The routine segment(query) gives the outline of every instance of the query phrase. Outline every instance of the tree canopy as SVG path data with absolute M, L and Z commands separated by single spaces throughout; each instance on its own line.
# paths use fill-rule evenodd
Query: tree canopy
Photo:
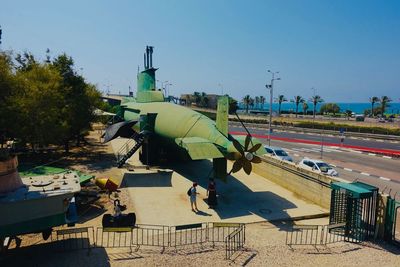
M 322 113 L 332 113 L 334 116 L 335 114 L 340 112 L 340 107 L 335 103 L 326 103 L 321 106 L 320 111 Z
M 68 142 L 73 139 L 79 140 L 84 132 L 90 128 L 90 123 L 94 120 L 93 110 L 100 105 L 100 92 L 92 85 L 86 82 L 74 69 L 74 61 L 64 53 L 51 60 L 48 56 L 46 61 L 38 62 L 32 54 L 26 52 L 22 54 L 0 53 L 0 111 L 2 115 L 0 119 L 0 133 L 2 144 L 5 139 L 19 139 L 23 143 L 28 143 L 32 147 L 53 144 L 64 144 L 68 150 Z

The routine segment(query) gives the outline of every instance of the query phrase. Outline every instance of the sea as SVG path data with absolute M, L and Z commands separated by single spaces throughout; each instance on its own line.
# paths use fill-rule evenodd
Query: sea
M 357 114 L 363 114 L 365 109 L 371 109 L 371 103 L 336 103 L 340 107 L 340 111 L 343 112 L 347 110 L 351 110 L 353 112 Z M 400 114 L 400 103 L 390 103 L 386 108 L 385 114 Z M 295 103 L 287 102 L 283 102 L 281 105 L 281 112 L 284 111 L 291 113 L 296 111 L 296 107 Z M 252 106 L 254 107 L 249 107 L 250 110 L 262 110 L 269 111 L 269 103 L 265 103 L 263 106 L 260 104 Z M 273 103 L 272 106 L 273 111 L 278 111 L 279 107 L 279 103 Z M 307 111 L 313 111 L 313 103 L 307 103 L 309 107 Z M 239 103 L 239 109 L 241 110 L 245 109 L 245 105 L 243 103 Z M 317 103 L 317 112 L 319 112 L 320 107 L 326 103 Z M 298 112 L 300 113 L 303 112 L 301 103 L 298 108 Z M 380 103 L 376 103 L 373 107 L 378 107 Z

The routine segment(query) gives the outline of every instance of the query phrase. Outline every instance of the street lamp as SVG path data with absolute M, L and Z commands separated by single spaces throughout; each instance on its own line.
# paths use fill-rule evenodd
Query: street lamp
M 168 99 L 169 97 L 169 91 L 167 90 L 168 86 L 172 86 L 174 84 L 170 83 L 166 83 L 168 84 L 165 84 L 165 89 Z
M 269 147 L 271 144 L 272 123 L 272 106 L 273 94 L 273 90 L 274 80 L 282 80 L 279 78 L 275 78 L 275 74 L 277 74 L 280 72 L 273 72 L 270 70 L 266 71 L 272 74 L 271 84 L 269 86 L 267 83 L 266 88 L 270 90 L 270 99 L 269 116 L 269 127 L 268 142 Z

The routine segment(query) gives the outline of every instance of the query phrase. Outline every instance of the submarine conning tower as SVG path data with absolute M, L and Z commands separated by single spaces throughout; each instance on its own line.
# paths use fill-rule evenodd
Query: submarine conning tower
M 138 102 L 146 103 L 147 102 L 164 102 L 164 97 L 162 92 L 156 89 L 156 82 L 155 73 L 157 69 L 153 67 L 153 62 L 152 58 L 153 50 L 154 46 L 146 46 L 146 50 L 144 54 L 144 70 L 137 74 L 137 93 L 136 97 Z

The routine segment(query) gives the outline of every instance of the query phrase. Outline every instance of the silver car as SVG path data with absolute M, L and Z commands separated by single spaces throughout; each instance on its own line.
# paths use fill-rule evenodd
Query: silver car
M 269 155 L 279 158 L 279 159 L 288 161 L 293 162 L 293 160 L 282 148 L 269 146 L 264 146 L 265 149 Z

